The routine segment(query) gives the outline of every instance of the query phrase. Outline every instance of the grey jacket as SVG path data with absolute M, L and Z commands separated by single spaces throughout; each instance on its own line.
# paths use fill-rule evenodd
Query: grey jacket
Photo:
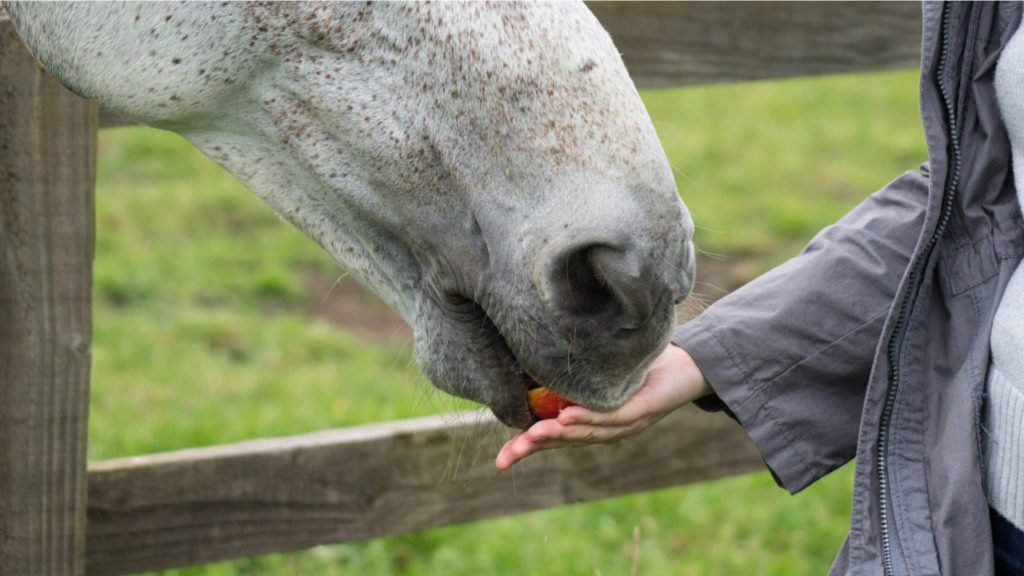
M 991 575 L 992 551 L 987 502 L 982 487 L 981 420 L 993 313 L 1009 278 L 1024 254 L 1024 223 L 1015 194 L 1008 138 L 997 108 L 993 83 L 997 57 L 1020 23 L 1020 3 L 924 3 L 920 104 L 930 159 L 921 171 L 902 175 L 817 236 L 800 255 L 716 303 L 694 321 L 679 328 L 672 340 L 692 355 L 717 394 L 699 403 L 706 409 L 726 409 L 750 434 L 780 485 L 794 493 L 857 456 L 850 533 L 833 566 L 831 574 L 883 575 Z

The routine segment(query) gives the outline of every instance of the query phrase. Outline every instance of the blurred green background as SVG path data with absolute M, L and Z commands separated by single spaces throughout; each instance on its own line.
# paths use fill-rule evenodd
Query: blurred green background
M 97 246 L 95 266 L 95 334 L 89 457 L 94 460 L 302 432 L 464 409 L 469 405 L 436 392 L 414 366 L 408 332 L 370 297 L 358 291 L 312 242 L 283 222 L 234 179 L 174 134 L 138 127 L 101 132 L 97 196 Z M 703 251 L 699 290 L 713 298 L 796 253 L 813 234 L 892 178 L 927 159 L 917 112 L 917 73 L 903 72 L 653 91 L 642 94 L 673 167 L 682 196 L 696 217 L 698 245 Z M 763 473 L 401 536 L 164 572 L 185 575 L 498 575 L 503 574 L 628 575 L 634 559 L 633 532 L 639 527 L 639 575 L 824 574 L 847 531 L 852 467 L 848 466 L 792 498 Z

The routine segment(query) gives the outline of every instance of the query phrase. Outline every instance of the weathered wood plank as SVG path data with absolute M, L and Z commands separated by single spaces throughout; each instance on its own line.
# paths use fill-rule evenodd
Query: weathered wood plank
M 481 413 L 410 420 L 282 438 L 90 464 L 87 558 L 89 576 L 124 574 L 309 547 L 316 545 L 385 536 L 710 479 L 763 468 L 759 455 L 739 427 L 724 417 L 684 408 L 638 437 L 619 444 L 545 453 L 520 463 L 511 472 L 497 473 L 492 460 L 509 432 Z
M 9 21 L 0 21 L 0 575 L 83 575 L 86 483 L 86 431 L 90 358 L 93 231 L 93 193 L 96 149 L 97 109 L 61 87 L 40 69 L 14 33 Z
M 919 2 L 588 2 L 588 6 L 610 33 L 638 87 L 649 88 L 918 67 L 920 58 L 921 19 Z

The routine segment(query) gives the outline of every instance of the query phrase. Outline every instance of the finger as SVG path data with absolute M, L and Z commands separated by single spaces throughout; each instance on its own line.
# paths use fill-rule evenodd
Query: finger
M 610 412 L 598 412 L 587 409 L 580 406 L 572 406 L 563 409 L 557 417 L 557 421 L 564 426 L 579 425 L 604 425 L 609 424 L 613 425 L 617 424 L 617 419 L 612 416 Z
M 558 424 L 553 421 L 543 421 L 535 424 L 529 429 L 515 436 L 503 445 L 495 461 L 496 467 L 500 470 L 506 470 L 519 461 L 536 452 L 557 447 L 553 440 L 558 434 L 557 430 Z
M 514 437 L 503 445 L 498 454 L 495 461 L 495 465 L 498 470 L 503 471 L 509 469 L 516 463 L 531 453 L 533 449 L 531 441 L 522 434 Z
M 496 467 L 500 470 L 506 470 L 523 459 L 535 453 L 546 450 L 598 443 L 612 442 L 631 433 L 633 429 L 625 427 L 607 428 L 588 426 L 564 426 L 556 420 L 550 419 L 536 423 L 529 429 L 513 437 L 500 449 L 495 461 Z
M 648 419 L 642 418 L 627 424 L 615 426 L 589 425 L 584 424 L 564 425 L 561 421 L 551 420 L 545 421 L 546 425 L 537 424 L 525 433 L 535 446 L 545 449 L 569 446 L 581 446 L 589 444 L 613 442 L 636 433 L 646 427 Z
M 610 412 L 602 412 L 592 411 L 579 406 L 565 407 L 556 419 L 564 426 L 581 425 L 612 427 L 619 427 L 628 425 L 643 417 L 647 403 L 635 397 L 618 409 Z
M 543 437 L 536 440 L 529 438 L 525 433 L 517 436 L 503 446 L 495 460 L 496 467 L 503 472 L 527 457 L 542 451 L 570 447 L 575 447 L 615 440 L 612 434 L 602 434 L 578 430 L 567 430 L 568 434 L 554 437 Z

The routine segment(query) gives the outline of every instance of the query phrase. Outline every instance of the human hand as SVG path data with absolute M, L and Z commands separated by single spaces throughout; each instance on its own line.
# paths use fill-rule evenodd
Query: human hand
M 688 353 L 671 343 L 654 361 L 648 369 L 643 386 L 622 406 L 612 412 L 595 412 L 576 405 L 562 409 L 557 418 L 541 420 L 508 441 L 500 450 L 495 463 L 498 470 L 506 470 L 525 457 L 543 450 L 565 447 L 614 442 L 641 432 L 674 410 L 713 391 Z

